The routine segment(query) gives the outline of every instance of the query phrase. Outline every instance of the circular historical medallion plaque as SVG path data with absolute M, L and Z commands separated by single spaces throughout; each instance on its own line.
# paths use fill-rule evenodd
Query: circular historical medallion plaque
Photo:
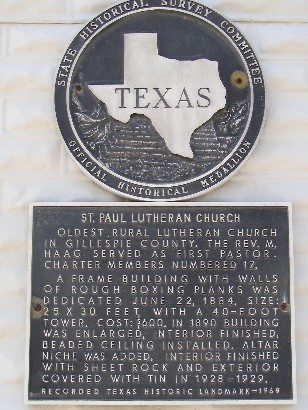
M 201 4 L 184 0 L 133 0 L 119 4 L 103 12 L 86 25 L 75 38 L 67 50 L 61 62 L 56 78 L 55 101 L 58 124 L 67 148 L 84 171 L 101 185 L 123 196 L 135 199 L 165 201 L 186 199 L 203 193 L 220 185 L 236 171 L 254 147 L 264 119 L 265 97 L 264 83 L 260 66 L 254 52 L 241 32 L 231 23 L 215 11 Z

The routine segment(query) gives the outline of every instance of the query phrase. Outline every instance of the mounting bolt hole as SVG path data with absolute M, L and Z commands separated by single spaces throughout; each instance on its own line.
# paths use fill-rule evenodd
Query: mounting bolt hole
M 284 302 L 282 302 L 279 307 L 282 312 L 287 312 L 289 311 L 289 307 L 288 303 Z
M 234 87 L 238 89 L 243 89 L 247 87 L 248 85 L 248 78 L 245 72 L 239 70 L 235 70 L 231 75 L 231 83 L 233 86 Z
M 42 309 L 42 305 L 38 303 L 37 303 L 33 305 L 33 310 L 36 312 L 40 312 Z

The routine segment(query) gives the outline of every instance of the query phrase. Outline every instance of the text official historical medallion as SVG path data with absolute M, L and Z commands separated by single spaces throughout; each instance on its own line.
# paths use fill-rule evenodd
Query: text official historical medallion
M 123 196 L 136 199 L 155 201 L 167 201 L 185 199 L 201 194 L 218 186 L 235 173 L 254 148 L 264 120 L 265 98 L 264 84 L 260 65 L 251 47 L 241 32 L 225 18 L 210 8 L 198 3 L 184 0 L 135 0 L 118 4 L 103 12 L 84 27 L 69 46 L 61 62 L 56 78 L 55 101 L 57 119 L 65 144 L 79 165 L 99 184 Z

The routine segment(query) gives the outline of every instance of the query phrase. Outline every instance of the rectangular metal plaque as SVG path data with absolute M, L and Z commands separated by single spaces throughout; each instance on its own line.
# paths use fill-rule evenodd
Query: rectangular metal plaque
M 31 211 L 31 225 L 27 362 L 26 401 L 31 403 L 126 404 L 159 404 L 254 403 L 290 403 L 295 401 L 294 325 L 291 211 L 289 204 L 242 204 L 197 203 L 165 204 L 107 203 L 49 204 L 33 204 Z

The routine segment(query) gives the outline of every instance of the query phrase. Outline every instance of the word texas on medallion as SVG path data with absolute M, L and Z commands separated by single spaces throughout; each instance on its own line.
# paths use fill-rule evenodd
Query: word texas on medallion
M 245 38 L 235 26 L 215 11 L 199 3 L 183 0 L 134 0 L 118 4 L 103 12 L 86 25 L 75 38 L 67 50 L 61 62 L 56 79 L 55 102 L 58 124 L 67 148 L 84 171 L 102 186 L 129 198 L 163 201 L 182 199 L 192 197 L 217 187 L 233 174 L 249 155 L 255 144 L 264 120 L 265 94 L 262 72 L 254 52 Z

